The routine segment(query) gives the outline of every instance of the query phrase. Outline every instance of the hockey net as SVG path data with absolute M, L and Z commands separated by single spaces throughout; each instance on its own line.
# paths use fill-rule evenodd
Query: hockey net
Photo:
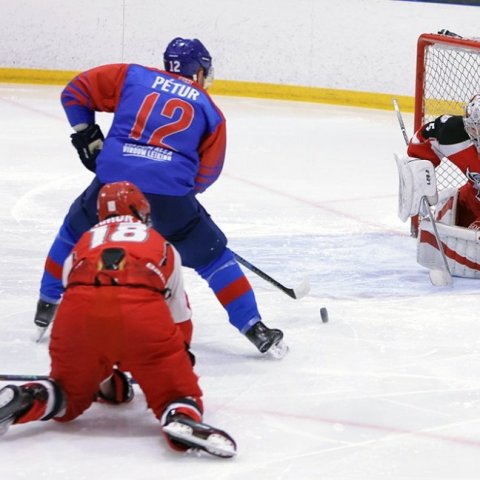
M 462 115 L 466 104 L 472 96 L 480 92 L 480 40 L 463 38 L 449 32 L 445 34 L 423 34 L 418 38 L 417 49 L 416 82 L 414 127 L 416 131 L 424 124 L 443 114 Z M 459 187 L 466 183 L 466 177 L 457 167 L 445 158 L 436 169 L 438 190 L 442 190 L 449 187 Z

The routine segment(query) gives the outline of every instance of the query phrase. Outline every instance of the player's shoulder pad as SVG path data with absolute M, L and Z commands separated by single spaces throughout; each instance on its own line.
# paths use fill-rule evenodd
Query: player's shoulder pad
M 463 116 L 457 115 L 443 115 L 435 120 L 436 137 L 439 144 L 447 145 L 451 145 L 463 142 L 469 139 L 469 137 L 465 130 L 463 120 Z

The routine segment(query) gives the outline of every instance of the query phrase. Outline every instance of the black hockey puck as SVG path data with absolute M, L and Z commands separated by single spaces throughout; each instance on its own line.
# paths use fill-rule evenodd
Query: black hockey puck
M 327 323 L 329 320 L 328 311 L 326 307 L 321 307 L 320 310 L 320 315 L 323 323 Z

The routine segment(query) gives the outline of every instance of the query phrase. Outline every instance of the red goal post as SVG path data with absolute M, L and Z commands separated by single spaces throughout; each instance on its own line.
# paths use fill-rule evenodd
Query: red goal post
M 443 114 L 462 115 L 466 104 L 472 96 L 480 92 L 480 39 L 463 38 L 448 32 L 444 34 L 423 34 L 418 38 L 417 51 L 414 126 L 415 131 L 424 124 Z M 442 190 L 448 187 L 458 187 L 466 183 L 466 178 L 458 168 L 447 160 L 443 160 L 436 170 L 438 189 Z

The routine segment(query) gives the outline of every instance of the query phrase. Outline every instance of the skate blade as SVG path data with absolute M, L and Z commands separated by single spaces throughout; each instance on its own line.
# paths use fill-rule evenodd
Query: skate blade
M 172 438 L 181 442 L 184 441 L 199 447 L 203 450 L 212 455 L 224 458 L 229 458 L 235 456 L 236 452 L 234 444 L 228 439 L 219 433 L 213 432 L 205 439 L 195 436 L 192 428 L 189 426 L 179 422 L 174 421 L 162 427 L 162 430 Z
M 0 423 L 0 436 L 4 435 L 12 424 L 14 420 L 13 418 L 11 419 L 10 419 Z
M 46 333 L 48 329 L 48 325 L 47 327 L 43 327 L 37 326 L 37 332 L 36 343 L 40 343 Z
M 3 416 L 8 416 L 2 421 L 0 421 L 0 436 L 5 434 L 15 419 L 9 415 L 4 414 L 6 409 L 8 411 L 10 405 L 13 401 L 15 397 L 15 392 L 10 388 L 6 387 L 1 390 L 0 395 L 0 412 L 3 407 L 4 411 Z
M 274 345 L 265 353 L 275 359 L 281 359 L 288 353 L 289 349 L 288 345 L 282 340 L 281 340 L 276 344 Z

